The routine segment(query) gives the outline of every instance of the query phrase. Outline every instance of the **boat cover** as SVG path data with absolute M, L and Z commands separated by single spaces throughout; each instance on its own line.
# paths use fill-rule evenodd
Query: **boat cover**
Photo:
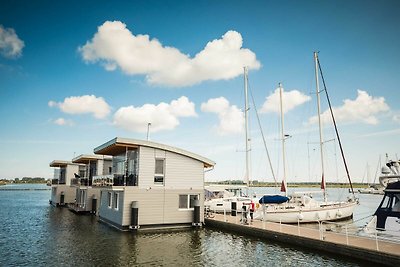
M 289 198 L 284 196 L 276 195 L 264 195 L 259 201 L 260 204 L 278 204 L 286 202 L 290 199 Z

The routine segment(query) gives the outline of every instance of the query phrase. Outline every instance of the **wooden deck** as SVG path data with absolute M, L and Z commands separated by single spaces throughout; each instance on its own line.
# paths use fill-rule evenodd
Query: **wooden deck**
M 277 241 L 311 249 L 361 259 L 365 261 L 373 262 L 390 266 L 400 266 L 400 243 L 372 237 L 365 237 L 353 235 L 347 235 L 344 233 L 339 233 L 328 231 L 322 231 L 323 227 L 315 227 L 318 229 L 313 229 L 300 225 L 293 225 L 265 222 L 255 220 L 249 224 L 242 224 L 240 221 L 240 214 L 236 216 L 217 214 L 212 218 L 205 218 L 205 225 L 230 231 L 234 231 L 244 235 L 250 235 L 262 238 L 271 239 Z

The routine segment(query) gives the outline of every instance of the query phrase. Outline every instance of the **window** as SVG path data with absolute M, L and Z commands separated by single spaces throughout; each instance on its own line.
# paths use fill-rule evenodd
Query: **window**
M 117 210 L 119 209 L 119 195 L 118 193 L 114 193 L 114 209 Z
M 188 195 L 179 195 L 179 209 L 186 209 L 189 207 L 187 206 L 188 200 Z
M 199 199 L 199 195 L 179 195 L 179 209 L 193 209 L 194 207 L 194 201 L 197 199 Z
M 164 183 L 164 166 L 165 160 L 163 159 L 156 159 L 155 162 L 155 170 L 154 183 L 157 184 L 163 185 Z
M 112 206 L 112 193 L 110 192 L 108 192 L 108 208 L 111 208 Z

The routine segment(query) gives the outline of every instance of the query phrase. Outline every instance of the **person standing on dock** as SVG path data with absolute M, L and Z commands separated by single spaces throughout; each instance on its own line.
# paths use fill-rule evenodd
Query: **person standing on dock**
M 254 204 L 253 200 L 251 200 L 250 207 L 249 212 L 250 210 L 250 217 L 252 223 L 253 220 L 253 215 L 255 208 L 255 202 Z

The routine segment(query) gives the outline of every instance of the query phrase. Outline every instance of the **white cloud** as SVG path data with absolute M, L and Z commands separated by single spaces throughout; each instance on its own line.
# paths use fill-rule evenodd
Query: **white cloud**
M 114 115 L 114 125 L 129 131 L 138 132 L 146 132 L 148 123 L 151 122 L 151 132 L 156 132 L 164 130 L 171 130 L 179 125 L 179 117 L 193 117 L 197 116 L 195 109 L 195 104 L 189 100 L 186 96 L 183 96 L 178 99 L 173 101 L 169 104 L 163 102 L 157 105 L 151 104 L 146 104 L 140 107 L 129 106 L 119 108 Z
M 58 107 L 62 112 L 70 114 L 79 114 L 92 113 L 95 118 L 100 119 L 105 118 L 109 114 L 111 109 L 105 100 L 101 97 L 97 97 L 94 95 L 84 95 L 82 96 L 73 96 L 65 98 L 63 102 L 58 103 L 54 101 L 49 101 L 48 104 L 51 107 Z
M 108 71 L 113 71 L 118 67 L 127 74 L 132 75 L 140 74 L 145 75 L 148 83 L 174 87 L 187 86 L 199 83 L 206 80 L 225 80 L 230 79 L 242 74 L 244 65 L 252 69 L 260 69 L 260 64 L 255 55 L 251 50 L 242 48 L 243 42 L 241 34 L 235 31 L 228 31 L 221 38 L 208 42 L 204 49 L 191 58 L 190 56 L 182 53 L 177 48 L 164 46 L 156 39 L 150 39 L 149 35 L 134 35 L 131 31 L 127 29 L 125 24 L 119 21 L 107 21 L 100 26 L 91 40 L 87 41 L 86 44 L 78 48 L 81 53 L 84 60 L 91 63 L 98 62 Z
M 10 58 L 14 58 L 18 57 L 22 55 L 22 50 L 24 46 L 24 42 L 20 39 L 19 38 L 15 32 L 15 30 L 11 28 L 4 28 L 1 24 L 0 27 L 0 53 L 5 57 Z
M 53 121 L 53 123 L 54 123 L 61 126 L 73 126 L 74 124 L 71 120 L 67 120 L 63 118 L 59 118 Z
M 282 95 L 283 109 L 283 113 L 286 113 L 291 110 L 298 106 L 303 104 L 306 102 L 311 100 L 311 97 L 304 94 L 297 90 L 287 91 L 283 91 Z M 280 113 L 280 90 L 278 87 L 273 94 L 269 95 L 260 110 L 261 113 L 266 113 L 271 112 Z
M 393 114 L 392 120 L 396 122 L 396 123 L 400 123 L 400 114 L 395 114 L 394 116 Z
M 333 107 L 333 113 L 337 122 L 361 122 L 374 125 L 378 123 L 378 120 L 376 116 L 378 114 L 389 110 L 389 106 L 385 102 L 384 97 L 373 97 L 369 95 L 366 91 L 357 90 L 358 94 L 357 98 L 354 100 L 347 99 L 343 101 L 345 103 L 339 107 Z M 325 110 L 321 115 L 322 122 L 331 122 L 331 116 L 329 110 Z M 309 124 L 318 123 L 318 116 L 314 116 L 309 119 Z
M 206 103 L 202 103 L 201 108 L 202 112 L 206 112 L 217 113 L 219 120 L 219 124 L 217 127 L 218 134 L 225 135 L 239 133 L 243 132 L 244 128 L 244 118 L 243 113 L 238 107 L 234 105 L 230 105 L 229 101 L 223 97 L 209 99 Z

